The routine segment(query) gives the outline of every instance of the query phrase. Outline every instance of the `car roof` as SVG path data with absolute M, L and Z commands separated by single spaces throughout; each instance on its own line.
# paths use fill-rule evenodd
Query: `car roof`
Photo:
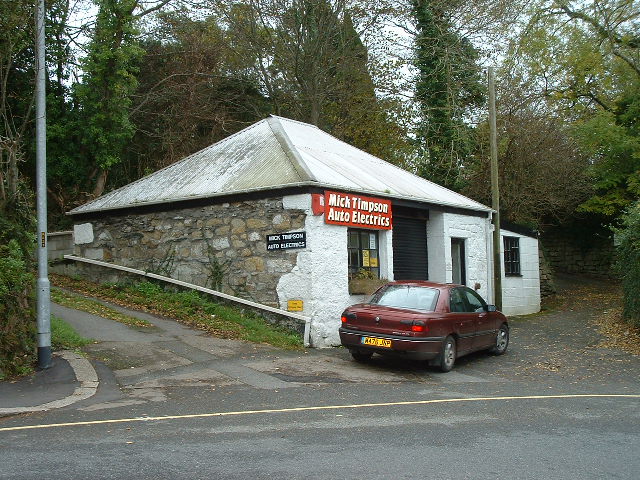
M 389 284 L 396 285 L 407 285 L 425 287 L 435 288 L 443 290 L 447 290 L 456 287 L 461 287 L 462 285 L 455 284 L 451 283 L 442 283 L 429 281 L 415 280 L 403 280 L 399 281 L 388 282 Z

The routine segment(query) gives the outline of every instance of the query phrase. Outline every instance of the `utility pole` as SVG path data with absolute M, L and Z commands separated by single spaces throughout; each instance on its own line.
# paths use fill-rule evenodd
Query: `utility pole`
M 38 366 L 43 369 L 49 368 L 51 364 L 50 294 L 50 285 L 48 277 L 47 236 L 47 200 L 46 177 L 46 116 L 45 37 L 45 5 L 44 0 L 38 0 L 36 11 L 36 67 L 37 71 L 36 80 L 36 180 L 38 243 L 37 259 L 38 263 L 37 298 L 37 324 Z
M 494 227 L 493 234 L 494 300 L 496 306 L 500 311 L 502 308 L 502 270 L 501 253 L 500 210 L 497 153 L 497 134 L 496 117 L 495 94 L 495 80 L 493 67 L 488 67 L 489 109 L 490 136 L 491 174 L 492 208 L 495 212 L 493 215 L 493 223 Z

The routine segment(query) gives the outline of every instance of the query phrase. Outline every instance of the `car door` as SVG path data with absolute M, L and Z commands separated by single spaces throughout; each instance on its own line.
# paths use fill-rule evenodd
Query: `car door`
M 474 339 L 472 345 L 472 349 L 482 349 L 489 345 L 493 344 L 495 335 L 495 329 L 492 320 L 488 311 L 487 304 L 481 296 L 475 291 L 465 287 L 463 292 L 466 300 L 469 306 L 469 310 L 473 313 L 475 325 Z
M 458 335 L 458 353 L 463 354 L 473 349 L 474 341 L 477 326 L 478 315 L 470 310 L 470 307 L 463 287 L 458 287 L 450 289 L 450 313 L 453 330 Z

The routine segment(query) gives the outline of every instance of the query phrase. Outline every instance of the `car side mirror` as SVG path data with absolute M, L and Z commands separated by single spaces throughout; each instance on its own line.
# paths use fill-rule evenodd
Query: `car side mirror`
M 489 312 L 496 312 L 497 310 L 496 306 L 494 305 L 487 305 L 486 311 Z

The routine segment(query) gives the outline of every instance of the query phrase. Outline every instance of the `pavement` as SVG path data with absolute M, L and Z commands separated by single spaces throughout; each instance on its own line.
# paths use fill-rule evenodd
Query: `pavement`
M 97 341 L 83 348 L 84 355 L 67 351 L 54 353 L 52 367 L 16 381 L 0 383 L 0 417 L 71 407 L 86 412 L 154 404 L 165 401 L 169 397 L 191 391 L 196 392 L 249 387 L 253 391 L 291 391 L 306 385 L 357 384 L 383 384 L 417 383 L 431 387 L 497 383 L 505 385 L 510 381 L 547 382 L 552 381 L 565 385 L 589 382 L 592 386 L 610 384 L 614 374 L 616 384 L 622 391 L 636 389 L 640 358 L 602 345 L 602 337 L 590 320 L 596 313 L 590 305 L 577 302 L 564 304 L 557 310 L 536 315 L 511 319 L 511 348 L 506 356 L 494 357 L 481 353 L 458 359 L 455 370 L 443 375 L 419 362 L 409 364 L 400 360 L 376 356 L 366 365 L 353 362 L 345 349 L 283 351 L 270 346 L 210 337 L 204 332 L 184 326 L 174 320 L 110 305 L 114 309 L 150 321 L 151 328 L 131 327 L 87 313 L 52 304 L 52 313 L 70 323 L 79 334 Z M 576 286 L 568 283 L 568 292 Z

